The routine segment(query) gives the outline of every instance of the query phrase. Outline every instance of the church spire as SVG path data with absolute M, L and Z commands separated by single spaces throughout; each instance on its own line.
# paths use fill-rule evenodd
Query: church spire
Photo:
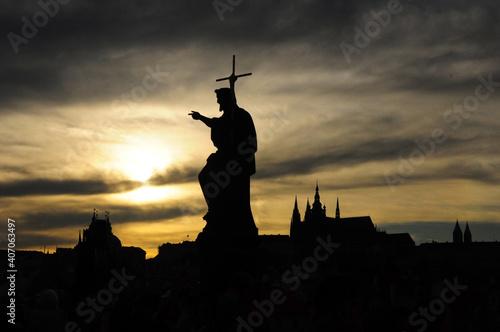
M 339 204 L 339 200 L 337 196 L 336 208 L 335 217 L 336 219 L 340 219 L 340 213 Z
M 298 207 L 297 200 L 297 196 L 295 196 L 295 202 L 291 220 L 290 229 L 290 237 L 295 238 L 300 232 L 300 226 L 301 220 L 300 213 Z
M 311 211 L 311 204 L 310 206 L 309 198 L 307 198 L 306 210 L 305 211 L 304 217 L 304 221 L 308 221 L 310 219 Z
M 314 203 L 319 202 L 320 202 L 320 198 L 319 191 L 318 181 L 316 180 L 315 198 L 315 200 L 313 204 L 314 206 Z
M 320 201 L 319 189 L 318 182 L 319 181 L 316 181 L 316 186 L 314 200 L 312 207 L 312 210 L 318 212 L 322 211 L 322 205 Z
M 464 233 L 464 243 L 471 243 L 472 241 L 472 237 L 471 232 L 468 225 L 468 223 L 466 220 L 466 227 Z
M 292 223 L 295 222 L 300 222 L 300 213 L 298 208 L 297 197 L 296 195 L 295 197 L 295 202 L 292 217 Z
M 453 243 L 463 243 L 463 234 L 460 227 L 457 219 L 453 233 Z

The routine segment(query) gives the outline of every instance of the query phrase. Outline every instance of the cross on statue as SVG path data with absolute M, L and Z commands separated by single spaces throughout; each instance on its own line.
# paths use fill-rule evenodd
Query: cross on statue
M 253 74 L 252 73 L 248 73 L 237 75 L 235 75 L 235 55 L 233 55 L 232 70 L 232 74 L 229 76 L 224 78 L 216 79 L 216 82 L 225 80 L 229 80 L 230 84 L 231 96 L 232 97 L 234 102 L 235 97 L 234 88 L 234 83 L 237 79 L 239 77 L 249 76 Z

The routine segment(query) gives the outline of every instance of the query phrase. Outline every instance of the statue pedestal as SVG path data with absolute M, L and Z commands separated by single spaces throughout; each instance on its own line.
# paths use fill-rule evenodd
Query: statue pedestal
M 202 296 L 209 300 L 209 302 L 216 300 L 226 291 L 229 279 L 235 272 L 245 272 L 251 275 L 255 275 L 256 257 L 256 252 L 258 237 L 257 229 L 254 225 L 254 230 L 233 229 L 227 229 L 223 230 L 218 227 L 209 227 L 210 222 L 198 236 L 196 243 L 200 259 L 201 285 Z
M 243 165 L 243 162 L 237 163 L 219 150 L 207 159 L 207 164 L 199 176 L 200 182 L 209 210 L 204 218 L 207 223 L 204 229 L 198 236 L 196 243 L 200 259 L 201 287 L 202 295 L 210 302 L 219 298 L 226 290 L 230 277 L 237 272 L 245 272 L 251 275 L 255 275 L 255 261 L 258 235 L 258 231 L 253 218 L 250 202 L 250 175 L 248 170 L 244 172 L 242 166 L 239 166 L 239 171 L 230 175 L 226 172 L 228 165 Z M 215 182 L 221 187 L 212 193 L 209 188 L 215 187 Z

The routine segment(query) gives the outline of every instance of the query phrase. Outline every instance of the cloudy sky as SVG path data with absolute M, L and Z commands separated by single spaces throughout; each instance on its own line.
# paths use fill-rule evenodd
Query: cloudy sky
M 469 221 L 474 240 L 492 241 L 500 239 L 500 130 L 499 4 L 495 1 L 384 1 L 157 1 L 4 1 L 0 6 L 0 24 L 3 35 L 0 50 L 0 215 L 17 220 L 17 248 L 72 247 L 77 243 L 78 230 L 89 226 L 93 209 L 109 212 L 114 232 L 125 245 L 142 246 L 152 258 L 162 243 L 194 239 L 205 223 L 201 217 L 207 211 L 196 176 L 213 150 L 208 128 L 186 115 L 194 109 L 209 117 L 220 116 L 213 91 L 228 84 L 214 79 L 230 75 L 232 55 L 236 55 L 236 73 L 254 73 L 235 82 L 238 104 L 252 114 L 258 133 L 257 173 L 252 179 L 252 208 L 260 234 L 287 234 L 295 195 L 303 214 L 307 198 L 313 198 L 316 179 L 329 216 L 334 215 L 336 197 L 340 199 L 342 217 L 369 215 L 376 224 L 390 232 L 410 232 L 417 243 L 433 240 L 450 241 L 454 220 Z M 6 221 L 1 242 L 5 247 Z

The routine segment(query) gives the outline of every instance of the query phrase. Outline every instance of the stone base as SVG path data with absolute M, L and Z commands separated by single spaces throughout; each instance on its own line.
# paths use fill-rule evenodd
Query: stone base
M 204 229 L 198 236 L 196 243 L 200 259 L 201 281 L 201 288 L 202 296 L 209 300 L 216 300 L 227 290 L 228 280 L 235 272 L 246 272 L 253 276 L 255 275 L 256 259 L 256 251 L 258 238 L 257 233 L 257 227 L 254 232 L 243 234 L 231 234 L 231 232 L 216 232 Z

